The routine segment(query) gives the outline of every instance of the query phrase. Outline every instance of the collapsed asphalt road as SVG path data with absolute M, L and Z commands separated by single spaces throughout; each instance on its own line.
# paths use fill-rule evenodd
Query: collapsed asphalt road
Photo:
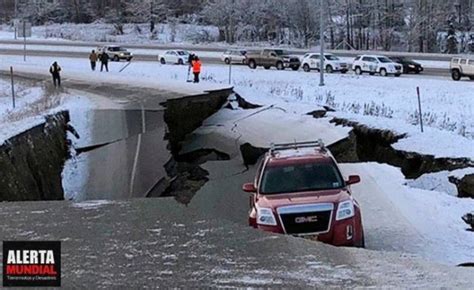
M 346 137 L 349 129 L 333 125 L 326 119 L 315 119 L 309 116 L 290 116 L 278 107 L 249 109 L 223 109 L 206 121 L 200 129 L 189 135 L 183 145 L 182 154 L 192 152 L 199 148 L 213 149 L 229 156 L 228 160 L 208 161 L 200 166 L 208 172 L 209 180 L 195 195 L 185 207 L 171 198 L 110 201 L 14 203 L 0 205 L 0 213 L 6 217 L 0 231 L 3 239 L 57 239 L 63 241 L 63 286 L 91 285 L 106 287 L 117 286 L 221 286 L 327 286 L 352 287 L 356 286 L 441 287 L 468 287 L 474 283 L 473 269 L 459 269 L 430 262 L 413 256 L 418 248 L 407 248 L 408 236 L 399 236 L 407 222 L 402 221 L 392 230 L 386 219 L 379 219 L 381 214 L 388 211 L 391 217 L 398 219 L 402 215 L 395 215 L 390 203 L 378 202 L 384 195 L 374 198 L 367 193 L 372 190 L 383 190 L 360 166 L 348 167 L 349 171 L 360 170 L 366 183 L 354 189 L 366 190 L 366 196 L 360 195 L 361 202 L 379 206 L 381 210 L 364 211 L 365 219 L 369 219 L 367 245 L 381 251 L 338 248 L 287 236 L 266 234 L 246 227 L 248 195 L 241 191 L 242 183 L 253 180 L 255 166 L 244 166 L 239 145 L 249 142 L 255 146 L 264 147 L 274 140 L 285 141 L 314 139 L 315 134 L 329 144 Z M 139 102 L 146 94 L 137 94 L 129 104 L 147 109 L 155 103 L 151 97 Z M 111 86 L 108 97 L 124 103 Z M 288 132 L 287 127 L 302 129 Z
M 291 287 L 446 287 L 469 288 L 474 282 L 474 270 L 442 266 L 405 255 L 356 249 L 338 248 L 293 237 L 265 233 L 234 224 L 225 219 L 206 216 L 203 212 L 181 206 L 171 199 L 135 199 L 126 201 L 92 201 L 79 203 L 57 202 L 0 203 L 0 215 L 3 220 L 0 234 L 4 240 L 20 239 L 25 240 L 62 240 L 62 287 L 128 287 L 133 288 L 146 286 L 151 287 L 268 287 L 272 286 Z

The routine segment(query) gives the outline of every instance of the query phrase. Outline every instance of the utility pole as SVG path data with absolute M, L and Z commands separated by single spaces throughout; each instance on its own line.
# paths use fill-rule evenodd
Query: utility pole
M 15 0 L 14 3 L 14 19 L 15 17 L 14 24 L 14 38 L 16 41 L 17 37 L 17 16 L 18 18 L 17 10 L 18 6 L 17 1 L 19 0 Z
M 324 48 L 325 44 L 324 37 L 325 22 L 324 18 L 325 12 L 325 5 L 324 7 L 325 0 L 320 0 L 320 81 L 319 86 L 324 86 L 324 59 L 325 61 L 324 52 Z

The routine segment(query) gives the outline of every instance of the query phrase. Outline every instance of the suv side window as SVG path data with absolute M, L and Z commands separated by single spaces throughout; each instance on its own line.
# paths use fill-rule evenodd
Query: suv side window
M 472 60 L 469 60 L 468 64 L 470 65 L 474 65 L 474 60 L 470 59 Z
M 376 62 L 375 58 L 371 57 L 364 57 L 363 56 L 362 61 L 371 62 Z
M 355 61 L 356 61 L 360 60 L 361 56 L 357 56 L 355 59 Z
M 457 58 L 453 58 L 451 62 L 454 63 L 458 63 L 459 61 L 459 59 Z
M 318 59 L 321 57 L 318 55 L 313 55 L 312 54 L 311 59 Z
M 460 63 L 461 64 L 467 64 L 467 59 L 462 59 Z

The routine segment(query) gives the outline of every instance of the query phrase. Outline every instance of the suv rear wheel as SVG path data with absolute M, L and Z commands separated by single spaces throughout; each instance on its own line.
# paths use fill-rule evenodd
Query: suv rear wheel
M 362 73 L 362 71 L 360 67 L 356 67 L 355 70 L 355 74 L 357 75 L 361 75 Z
M 333 73 L 333 69 L 331 65 L 327 65 L 326 68 L 326 72 L 329 73 Z
M 283 62 L 279 61 L 281 62 L 277 62 L 276 65 L 277 70 L 284 70 L 284 67 Z
M 113 61 L 117 61 L 116 62 L 120 61 L 118 56 L 116 54 L 113 58 Z
M 305 63 L 303 66 L 303 70 L 306 72 L 310 72 L 310 68 L 308 64 Z
M 248 64 L 251 69 L 256 69 L 257 66 L 255 60 L 250 60 Z
M 178 62 L 179 65 L 183 65 L 183 60 L 181 59 L 179 59 Z
M 461 74 L 459 70 L 455 69 L 454 71 L 453 69 L 451 75 L 453 80 L 458 81 L 461 79 Z
M 386 75 L 387 77 L 387 72 L 385 68 L 381 68 L 380 71 L 380 75 L 385 77 Z
M 161 58 L 160 61 L 161 64 L 166 64 L 166 62 L 164 58 Z
M 227 64 L 230 64 L 230 59 L 229 58 L 225 58 L 224 62 Z

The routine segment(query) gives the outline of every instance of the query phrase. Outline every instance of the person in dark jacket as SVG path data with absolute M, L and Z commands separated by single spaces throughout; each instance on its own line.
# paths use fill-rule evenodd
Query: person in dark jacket
M 193 62 L 195 55 L 191 53 L 190 53 L 188 57 L 188 66 L 187 81 L 189 82 L 192 80 L 189 80 L 191 69 L 192 71 Z
M 189 66 L 192 66 L 192 63 L 195 57 L 196 56 L 192 53 L 190 53 L 188 57 L 188 62 Z
M 50 68 L 50 70 L 49 70 L 51 74 L 53 79 L 53 83 L 55 87 L 60 87 L 61 85 L 61 81 L 60 74 L 61 68 L 58 64 L 57 62 L 54 62 Z
M 95 71 L 96 65 L 96 63 L 98 59 L 97 53 L 96 55 L 95 50 L 92 50 L 91 55 L 90 53 L 89 58 L 91 66 L 92 71 Z
M 194 76 L 194 83 L 199 83 L 199 77 L 201 70 L 201 66 L 202 64 L 200 60 L 196 55 L 192 63 L 192 68 Z
M 108 73 L 108 65 L 109 57 L 107 53 L 103 52 L 103 54 L 102 52 L 100 56 L 101 66 L 101 70 L 100 70 L 102 73 L 104 66 L 105 68 Z

